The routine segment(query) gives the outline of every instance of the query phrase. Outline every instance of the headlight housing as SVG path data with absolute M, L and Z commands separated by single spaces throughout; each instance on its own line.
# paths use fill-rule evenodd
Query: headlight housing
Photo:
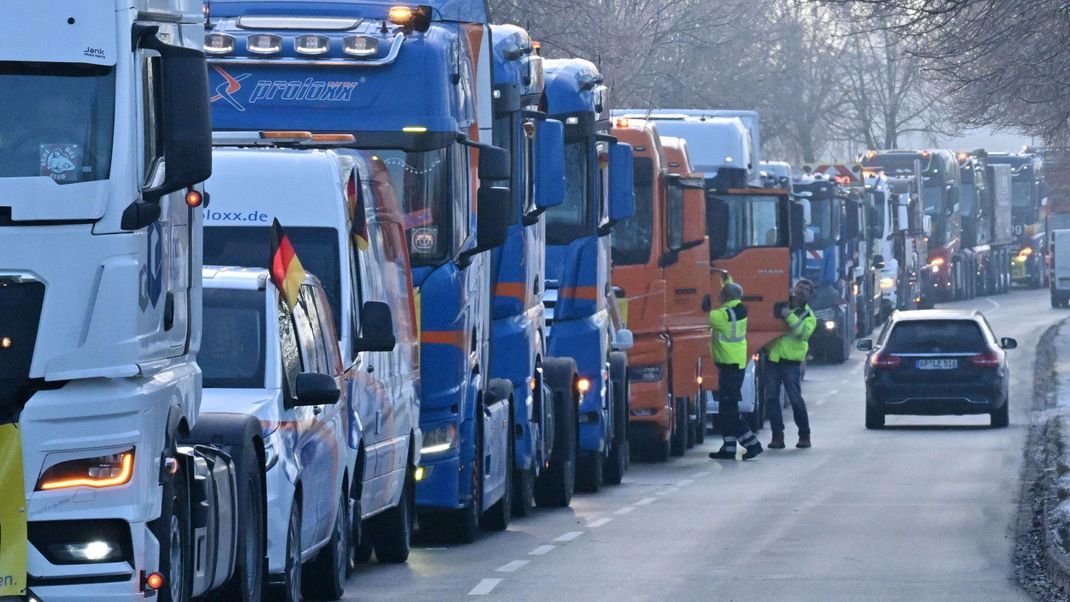
M 456 447 L 458 441 L 457 436 L 457 426 L 454 422 L 449 424 L 423 431 L 423 446 L 421 449 L 421 454 L 434 454 L 446 452 Z
M 630 382 L 659 382 L 663 377 L 663 367 L 660 365 L 646 365 L 644 366 L 629 366 L 628 371 L 628 377 Z
M 881 278 L 880 283 L 880 288 L 884 290 L 894 289 L 896 284 L 894 279 L 890 277 L 884 277 L 886 278 Z
M 134 462 L 134 447 L 120 452 L 99 456 L 62 461 L 46 469 L 39 478 L 35 488 L 36 492 L 78 487 L 103 488 L 119 486 L 128 483 L 132 478 Z

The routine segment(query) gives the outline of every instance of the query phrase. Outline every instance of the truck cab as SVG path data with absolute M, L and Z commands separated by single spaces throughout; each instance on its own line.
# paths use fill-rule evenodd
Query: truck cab
M 1050 210 L 1048 203 L 1048 187 L 1045 175 L 1044 162 L 1040 154 L 1029 152 L 1007 153 L 990 152 L 987 156 L 988 166 L 1004 165 L 1009 167 L 1012 180 L 1011 198 L 1014 242 L 1011 251 L 1018 260 L 1016 264 L 1018 273 L 1013 281 L 1034 288 L 1042 288 L 1047 278 L 1047 272 L 1042 254 L 1032 243 L 1033 236 L 1045 230 L 1045 216 Z M 1022 254 L 1027 247 L 1031 250 Z
M 634 208 L 632 188 L 632 148 L 609 135 L 608 89 L 595 65 L 584 59 L 546 60 L 547 115 L 565 124 L 566 201 L 546 212 L 546 293 L 547 319 L 550 330 L 548 353 L 553 356 L 574 358 L 577 367 L 576 392 L 579 425 L 576 482 L 580 489 L 597 489 L 601 484 L 606 460 L 625 466 L 628 460 L 627 417 L 620 392 L 627 384 L 627 375 L 612 367 L 621 362 L 612 346 L 616 335 L 609 307 L 612 292 L 610 282 L 611 255 L 610 236 L 615 224 L 632 216 Z

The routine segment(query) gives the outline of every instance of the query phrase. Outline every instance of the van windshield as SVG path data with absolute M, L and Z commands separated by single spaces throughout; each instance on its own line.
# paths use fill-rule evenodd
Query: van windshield
M 115 105 L 115 73 L 112 67 L 90 65 L 0 61 L 0 150 L 0 177 L 50 177 L 61 185 L 109 178 Z
M 334 229 L 318 227 L 292 227 L 282 224 L 305 271 L 319 277 L 327 295 L 334 316 L 340 321 L 342 314 L 340 310 L 340 279 L 338 233 Z M 265 268 L 270 266 L 270 227 L 213 226 L 204 228 L 204 265 L 211 265 Z
M 203 374 L 203 383 L 206 388 L 265 388 L 265 307 L 264 292 L 254 290 L 204 288 L 203 293 L 203 325 L 201 346 L 197 359 Z

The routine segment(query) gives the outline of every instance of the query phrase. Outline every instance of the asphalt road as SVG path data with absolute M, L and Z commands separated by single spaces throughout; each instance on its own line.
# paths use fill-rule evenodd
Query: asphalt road
M 1015 581 L 1012 556 L 1022 451 L 1028 428 L 1035 344 L 1046 327 L 1068 314 L 1051 309 L 1046 291 L 1021 292 L 947 305 L 984 310 L 998 336 L 1016 337 L 1022 347 L 1011 352 L 1011 427 L 998 430 L 987 429 L 988 417 L 889 417 L 887 431 L 865 430 L 861 353 L 856 351 L 845 365 L 809 367 L 803 389 L 810 406 L 814 448 L 795 450 L 794 427 L 788 422 L 788 450 L 770 450 L 751 463 L 711 461 L 705 455 L 720 443 L 707 437 L 707 444 L 665 464 L 633 464 L 622 485 L 574 498 L 571 509 L 537 510 L 533 516 L 514 521 L 505 533 L 487 533 L 473 545 L 443 547 L 427 544 L 415 549 L 407 565 L 365 565 L 349 582 L 346 600 L 387 599 L 452 600 L 479 596 L 504 600 L 948 600 L 1028 600 Z M 769 439 L 768 427 L 759 434 L 764 445 Z

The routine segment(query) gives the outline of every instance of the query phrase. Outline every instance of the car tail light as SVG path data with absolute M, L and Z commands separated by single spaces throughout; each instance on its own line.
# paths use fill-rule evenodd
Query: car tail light
M 974 366 L 986 368 L 995 368 L 1000 366 L 1002 359 L 999 354 L 993 351 L 990 351 L 972 356 L 969 359 Z
M 900 367 L 902 363 L 902 359 L 898 356 L 887 354 L 876 354 L 871 359 L 871 367 L 878 369 L 895 369 Z

